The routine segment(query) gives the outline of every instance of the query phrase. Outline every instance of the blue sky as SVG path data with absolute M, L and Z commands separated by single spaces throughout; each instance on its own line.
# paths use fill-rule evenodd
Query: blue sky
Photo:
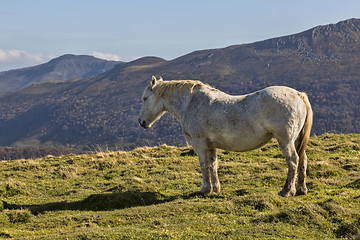
M 300 1 L 278 0 L 218 0 L 183 0 L 179 1 L 163 0 L 24 0 L 0 0 L 0 71 L 35 65 L 45 62 L 52 58 L 68 53 L 93 55 L 102 58 L 126 61 L 130 61 L 143 56 L 157 56 L 170 60 L 196 50 L 225 47 L 231 45 L 247 43 L 300 32 L 319 25 L 334 23 L 351 18 L 360 18 L 360 0 L 304 0 Z

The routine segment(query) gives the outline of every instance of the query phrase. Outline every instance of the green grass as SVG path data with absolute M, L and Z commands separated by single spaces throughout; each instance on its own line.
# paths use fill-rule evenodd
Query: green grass
M 58 157 L 49 156 L 40 159 L 4 161 L 0 162 L 1 177 L 0 185 L 0 238 L 17 239 L 223 239 L 331 239 L 339 238 L 350 239 L 360 239 L 360 135 L 326 135 L 311 138 L 308 150 L 308 195 L 289 198 L 283 198 L 277 195 L 285 181 L 287 167 L 277 143 L 273 141 L 260 149 L 243 153 L 219 151 L 219 175 L 222 186 L 221 194 L 204 196 L 197 193 L 201 186 L 201 174 L 197 158 L 190 147 L 178 148 L 166 146 L 151 148 L 141 148 L 128 152 L 108 152 L 89 155 L 66 155 Z

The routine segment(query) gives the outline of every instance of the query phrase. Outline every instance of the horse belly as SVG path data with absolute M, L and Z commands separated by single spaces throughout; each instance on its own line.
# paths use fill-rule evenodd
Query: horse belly
M 244 135 L 243 133 L 239 133 L 232 131 L 225 131 L 218 135 L 210 136 L 210 140 L 212 147 L 218 148 L 226 150 L 241 152 L 252 150 L 260 147 L 267 143 L 273 136 L 271 133 L 254 134 Z

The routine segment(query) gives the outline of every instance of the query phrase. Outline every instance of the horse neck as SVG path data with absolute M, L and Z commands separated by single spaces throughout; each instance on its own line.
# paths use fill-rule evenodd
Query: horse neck
M 166 111 L 167 111 L 180 121 L 183 114 L 185 112 L 190 101 L 190 97 L 189 90 L 187 89 L 177 89 L 179 90 L 174 90 L 167 96 L 162 99 Z

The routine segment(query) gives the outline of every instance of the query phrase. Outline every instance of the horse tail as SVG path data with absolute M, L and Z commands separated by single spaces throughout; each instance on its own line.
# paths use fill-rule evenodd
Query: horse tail
M 297 139 L 297 143 L 296 150 L 298 154 L 299 158 L 299 166 L 301 166 L 305 153 L 306 147 L 307 149 L 307 144 L 309 140 L 311 129 L 313 121 L 313 112 L 308 98 L 306 94 L 304 93 L 299 93 L 299 95 L 305 104 L 307 112 L 307 113 L 303 127 Z

